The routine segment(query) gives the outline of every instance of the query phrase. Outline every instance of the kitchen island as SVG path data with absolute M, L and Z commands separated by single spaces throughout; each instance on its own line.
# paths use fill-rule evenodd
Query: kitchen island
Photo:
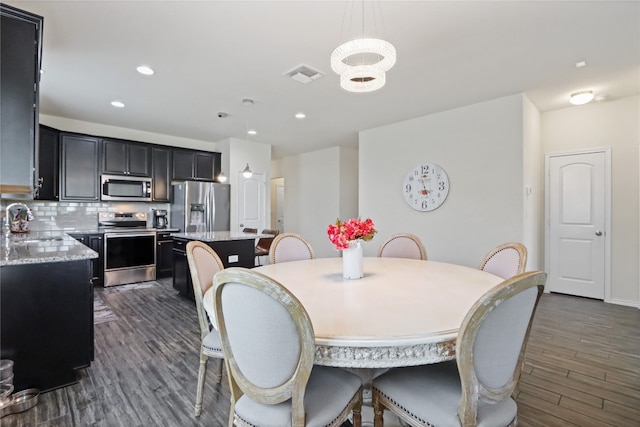
M 33 233 L 18 235 L 2 236 L 0 248 L 0 358 L 14 360 L 14 386 L 17 391 L 29 388 L 38 388 L 42 392 L 71 384 L 76 382 L 76 369 L 89 366 L 94 357 L 93 331 L 93 286 L 90 279 L 90 263 L 98 254 L 66 234 L 53 232 Z
M 219 256 L 225 268 L 230 267 L 240 267 L 253 268 L 255 264 L 255 240 L 262 237 L 274 237 L 269 235 L 250 233 L 223 231 L 214 232 L 204 232 L 172 233 L 173 243 L 173 287 L 182 295 L 190 299 L 194 299 L 192 283 L 186 256 L 186 244 L 190 241 L 202 241 L 214 249 Z

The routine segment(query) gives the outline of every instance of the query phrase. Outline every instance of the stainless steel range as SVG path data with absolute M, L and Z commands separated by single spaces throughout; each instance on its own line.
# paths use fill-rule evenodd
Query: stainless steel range
M 99 230 L 104 232 L 104 283 L 105 287 L 156 279 L 156 229 L 147 227 L 147 212 L 126 212 L 122 213 L 102 212 L 98 215 Z

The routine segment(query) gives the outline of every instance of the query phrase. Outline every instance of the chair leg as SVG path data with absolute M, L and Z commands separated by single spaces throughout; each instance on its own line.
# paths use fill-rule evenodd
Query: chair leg
M 361 409 L 362 407 L 362 395 L 360 392 L 359 401 L 352 409 L 353 421 L 353 426 L 356 427 L 361 427 L 362 425 Z
M 195 416 L 199 417 L 201 413 L 203 398 L 203 392 L 205 380 L 206 368 L 208 358 L 201 350 L 200 356 L 200 360 L 198 376 L 197 391 L 195 407 Z
M 383 427 L 384 422 L 383 417 L 384 406 L 380 402 L 376 391 L 372 389 L 372 403 L 374 415 L 374 427 Z
M 216 380 L 218 384 L 221 383 L 223 373 L 224 361 L 223 359 L 219 359 L 217 365 L 216 369 L 214 373 Z

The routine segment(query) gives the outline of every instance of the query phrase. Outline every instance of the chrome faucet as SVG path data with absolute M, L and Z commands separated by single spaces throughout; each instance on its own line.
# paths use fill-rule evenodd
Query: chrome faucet
M 12 220 L 10 211 L 15 208 L 23 208 L 27 213 L 27 220 L 30 221 L 34 219 L 33 213 L 29 207 L 23 203 L 18 202 L 10 204 L 6 207 L 5 214 L 5 230 L 7 234 L 11 231 L 11 224 Z

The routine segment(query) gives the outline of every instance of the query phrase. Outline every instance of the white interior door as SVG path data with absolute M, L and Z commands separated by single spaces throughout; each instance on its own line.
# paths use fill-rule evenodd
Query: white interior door
M 609 182 L 608 152 L 602 151 L 576 154 L 547 156 L 547 173 L 548 231 L 547 260 L 548 272 L 547 287 L 548 291 L 600 299 L 605 299 L 606 272 L 608 263 L 607 241 L 609 237 L 608 216 Z
M 276 189 L 276 226 L 280 233 L 284 233 L 284 185 L 277 184 Z
M 264 174 L 260 173 L 253 173 L 250 178 L 245 178 L 241 172 L 238 178 L 238 199 L 239 203 L 238 210 L 238 231 L 242 231 L 245 228 L 255 228 L 259 232 L 265 228 L 266 220 L 266 201 L 265 197 L 266 193 L 266 179 Z

